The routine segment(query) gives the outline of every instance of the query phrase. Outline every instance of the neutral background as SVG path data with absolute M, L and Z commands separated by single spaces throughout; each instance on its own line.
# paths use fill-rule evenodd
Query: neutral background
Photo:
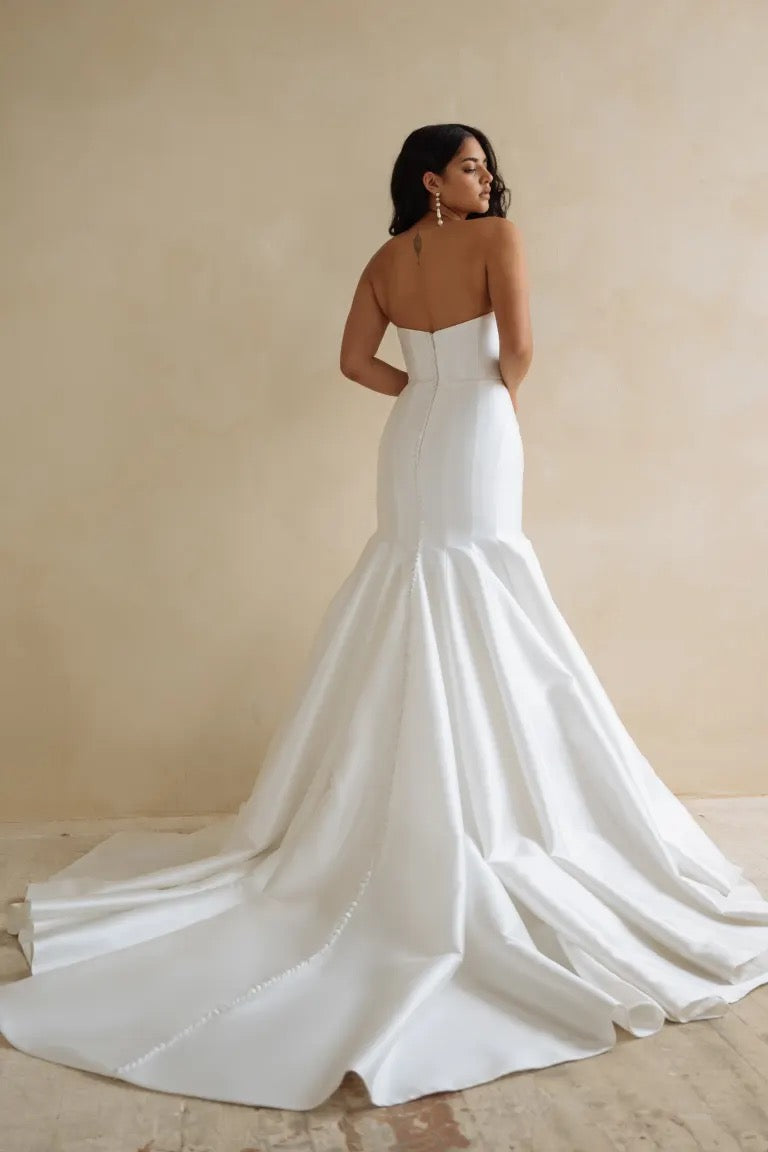
M 375 526 L 375 454 L 391 401 L 344 379 L 337 370 L 340 335 L 359 271 L 387 236 L 389 171 L 406 133 L 423 123 L 458 120 L 481 126 L 494 142 L 528 249 L 536 357 L 519 395 L 526 460 L 525 524 L 557 601 L 636 741 L 674 791 L 714 794 L 765 793 L 768 357 L 768 5 L 762 0 L 528 0 L 487 0 L 477 9 L 448 0 L 379 3 L 266 0 L 4 0 L 0 6 L 2 134 L 1 196 L 0 645 L 0 819 L 229 812 L 250 792 L 267 741 L 289 702 L 321 613 Z M 379 354 L 403 366 L 395 331 L 389 328 Z

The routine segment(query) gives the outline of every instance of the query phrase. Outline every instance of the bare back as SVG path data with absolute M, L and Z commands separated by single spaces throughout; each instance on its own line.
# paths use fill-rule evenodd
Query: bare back
M 499 362 L 503 379 L 512 394 L 526 373 L 532 357 L 532 337 L 529 310 L 526 263 L 519 229 L 513 222 L 498 216 L 450 222 L 440 227 L 422 221 L 383 244 L 368 261 L 359 279 L 342 335 L 340 362 L 342 373 L 356 380 L 371 379 L 375 388 L 395 394 L 404 387 L 401 378 L 391 380 L 376 353 L 388 323 L 400 328 L 435 333 L 492 312 L 499 332 Z M 383 369 L 383 385 L 377 386 Z
M 493 220 L 474 219 L 441 227 L 416 225 L 388 241 L 379 251 L 368 272 L 379 304 L 392 325 L 433 332 L 484 314 L 492 310 L 488 281 L 487 252 Z

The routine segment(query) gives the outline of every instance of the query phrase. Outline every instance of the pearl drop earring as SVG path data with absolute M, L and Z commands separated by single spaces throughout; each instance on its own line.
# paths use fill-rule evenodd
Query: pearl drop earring
M 440 201 L 440 194 L 438 190 L 435 195 L 436 195 L 436 206 L 437 222 L 438 226 L 443 226 L 443 220 L 441 212 Z

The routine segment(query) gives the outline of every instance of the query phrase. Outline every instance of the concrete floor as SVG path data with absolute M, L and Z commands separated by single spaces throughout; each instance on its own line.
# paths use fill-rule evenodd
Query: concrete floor
M 619 1030 L 614 1050 L 585 1060 L 513 1075 L 463 1092 L 439 1094 L 393 1108 L 371 1107 L 361 1083 L 350 1074 L 327 1104 L 307 1114 L 258 1109 L 161 1094 L 48 1063 L 19 1053 L 0 1038 L 0 1152 L 283 1152 L 368 1152 L 398 1149 L 431 1152 L 471 1149 L 491 1152 L 768 1152 L 768 985 L 751 993 L 720 1019 L 680 1025 L 669 1023 L 655 1036 L 636 1039 Z M 0 902 L 21 896 L 26 881 L 43 879 L 128 821 L 106 823 L 0 827 Z M 720 847 L 768 894 L 768 797 L 735 799 L 684 800 Z M 0 981 L 19 977 L 27 970 L 15 939 L 0 931 Z M 183 828 L 199 826 L 200 820 L 143 821 L 144 826 Z

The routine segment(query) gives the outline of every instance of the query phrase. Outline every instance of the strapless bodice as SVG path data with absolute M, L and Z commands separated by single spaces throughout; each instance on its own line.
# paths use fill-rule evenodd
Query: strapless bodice
M 440 380 L 440 382 L 502 379 L 499 367 L 499 336 L 494 312 L 489 313 L 431 332 L 397 326 L 397 331 L 410 382 Z
M 379 444 L 377 498 L 377 537 L 406 549 L 441 548 L 486 539 L 518 540 L 521 534 L 523 447 L 514 409 L 499 370 L 499 335 L 493 312 L 433 332 L 397 327 L 409 379 L 391 407 Z

